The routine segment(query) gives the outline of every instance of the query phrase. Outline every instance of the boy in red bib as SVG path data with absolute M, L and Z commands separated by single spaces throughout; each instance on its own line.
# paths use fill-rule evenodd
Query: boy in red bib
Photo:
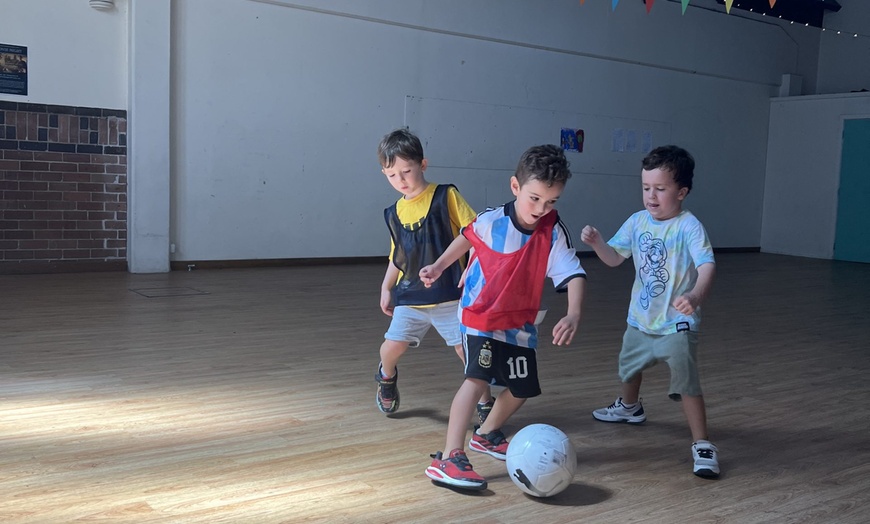
M 504 386 L 486 420 L 475 431 L 469 443 L 471 449 L 505 461 L 508 443 L 500 428 L 526 400 L 541 393 L 537 373 L 536 350 L 538 339 L 537 325 L 545 278 L 551 278 L 557 290 L 568 292 L 568 312 L 553 328 L 554 345 L 570 344 L 578 329 L 585 286 L 585 272 L 577 257 L 568 232 L 553 209 L 571 175 L 563 150 L 554 144 L 531 147 L 522 156 L 509 185 L 517 200 L 482 213 L 466 227 L 436 262 L 421 269 L 420 279 L 431 286 L 450 265 L 473 247 L 474 251 L 466 273 L 460 305 L 460 320 L 465 356 L 465 379 L 451 405 L 445 449 L 448 456 L 436 453 L 425 474 L 438 484 L 474 490 L 486 489 L 486 480 L 474 472 L 464 451 L 467 423 L 477 400 L 491 383 Z

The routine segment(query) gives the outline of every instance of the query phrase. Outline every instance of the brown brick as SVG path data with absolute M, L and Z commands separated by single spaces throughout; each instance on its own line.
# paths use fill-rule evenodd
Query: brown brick
M 126 240 L 107 240 L 106 243 L 106 247 L 109 248 L 126 248 Z
M 84 202 L 80 201 L 76 203 L 76 209 L 80 210 L 91 211 L 95 211 L 104 210 L 104 204 L 100 202 L 96 202 L 88 201 Z
M 64 193 L 63 199 L 67 201 L 73 201 L 77 202 L 88 201 L 90 200 L 90 194 L 85 192 L 70 191 Z
M 48 171 L 50 167 L 50 163 L 46 162 L 23 161 L 19 164 L 21 165 L 20 170 L 25 171 Z
M 34 173 L 34 180 L 52 182 L 58 182 L 62 180 L 62 173 L 46 172 Z
M 91 249 L 91 258 L 117 258 L 117 250 L 111 249 Z
M 84 191 L 92 193 L 103 193 L 105 189 L 104 184 L 91 183 L 90 182 L 86 183 L 77 183 L 77 191 Z
M 39 250 L 34 252 L 34 258 L 42 260 L 51 260 L 60 259 L 62 256 L 62 250 L 47 250 Z
M 58 142 L 63 143 L 69 143 L 69 130 L 71 126 L 70 121 L 71 115 L 59 115 L 58 120 Z
M 108 202 L 104 204 L 107 211 L 114 211 L 117 213 L 126 212 L 126 203 L 122 202 Z
M 19 222 L 15 220 L 2 220 L 0 223 L 0 231 L 16 230 L 20 229 L 19 226 Z
M 49 127 L 48 126 L 49 122 L 48 121 L 48 114 L 46 113 L 40 113 L 36 116 L 38 116 L 37 123 L 38 127 L 43 128 Z
M 3 157 L 8 160 L 34 160 L 34 154 L 32 151 L 12 150 L 5 150 Z
M 20 229 L 29 230 L 39 230 L 48 229 L 48 221 L 40 221 L 32 220 L 30 221 L 20 221 L 19 225 Z
M 61 200 L 55 200 L 53 201 L 49 201 L 46 209 L 59 210 L 73 210 L 77 207 L 75 202 L 69 202 Z
M 28 240 L 34 238 L 34 231 L 18 230 L 6 230 L 4 234 L 5 239 L 10 240 Z
M 3 216 L 4 220 L 30 220 L 34 218 L 34 211 L 24 210 L 13 210 L 12 209 L 3 211 Z M 5 228 L 7 227 L 4 222 L 0 222 L 0 228 Z M 17 225 L 15 227 L 17 230 Z
M 19 166 L 21 166 L 22 162 L 17 160 L 3 159 L 5 160 L 0 160 L 0 171 L 17 171 L 23 169 Z
M 46 191 L 41 194 L 42 198 L 43 198 L 47 201 L 58 201 L 62 200 L 63 194 L 62 192 L 54 191 Z
M 34 198 L 34 193 L 31 191 L 4 191 L 4 198 L 11 200 L 22 201 L 32 201 Z
M 118 160 L 118 155 L 102 155 L 92 154 L 90 159 L 90 163 L 97 164 L 116 164 Z
M 87 173 L 69 172 L 65 172 L 63 175 L 63 182 L 87 182 L 91 181 L 91 174 Z
M 34 237 L 36 239 L 43 239 L 49 241 L 49 246 L 51 247 L 53 242 L 57 240 L 62 238 L 62 231 L 58 230 L 50 229 L 44 230 L 36 231 Z
M 88 214 L 87 220 L 111 220 L 115 219 L 115 213 L 108 211 L 94 211 L 86 213 Z M 115 238 L 113 236 L 108 238 Z
M 54 230 L 76 229 L 76 221 L 66 217 L 64 219 L 60 220 L 53 220 L 48 222 L 49 229 Z M 55 238 L 61 238 L 59 237 L 52 237 Z
M 77 222 L 77 228 L 81 230 L 97 230 L 102 229 L 103 225 L 102 221 L 83 220 Z
M 34 161 L 53 162 L 61 162 L 63 159 L 63 153 L 53 152 L 34 152 Z
M 53 129 L 49 129 L 48 134 L 48 138 L 50 143 L 58 143 L 59 134 L 57 129 L 51 128 Z
M 18 248 L 18 241 L 12 240 L 0 240 L 0 251 L 13 250 Z M 112 247 L 117 247 L 116 245 Z
M 126 228 L 126 224 L 125 222 L 117 221 L 106 221 L 105 224 L 105 228 L 108 229 L 113 229 L 117 230 L 124 229 Z
M 48 240 L 26 240 L 19 242 L 19 249 L 34 250 L 48 249 Z
M 77 242 L 76 240 L 50 240 L 49 243 L 49 247 L 53 249 L 75 249 Z
M 34 200 L 28 201 L 19 202 L 19 208 L 24 209 L 38 210 L 42 210 L 49 209 L 49 203 L 44 200 Z
M 109 164 L 105 166 L 107 173 L 111 173 L 126 174 L 127 172 L 127 168 L 125 165 L 115 164 Z
M 48 183 L 43 181 L 35 182 L 37 181 L 22 181 L 18 184 L 20 185 L 19 189 L 27 191 L 46 191 L 48 188 Z
M 118 117 L 109 117 L 108 120 L 109 133 L 108 134 L 108 141 L 109 145 L 118 145 Z
M 63 250 L 62 257 L 64 259 L 80 259 L 89 258 L 90 254 L 90 251 L 86 249 L 71 249 L 69 250 Z
M 82 239 L 77 241 L 77 249 L 96 249 L 104 247 L 104 241 L 97 239 Z
M 15 190 L 19 189 L 19 181 L 8 181 L 0 179 L 0 191 Z
M 78 188 L 76 183 L 69 182 L 63 181 L 65 182 L 50 182 L 48 190 L 53 191 L 57 191 L 67 193 L 74 191 Z
M 27 140 L 34 141 L 38 140 L 38 113 L 27 113 Z
M 49 171 L 59 171 L 74 172 L 78 171 L 78 164 L 69 163 L 65 162 L 55 162 L 50 164 Z
M 38 211 L 33 211 L 33 218 L 37 220 L 50 220 L 48 221 L 57 220 L 61 220 L 63 217 L 63 212 L 55 210 L 42 210 Z
M 110 203 L 118 201 L 118 196 L 114 193 L 95 193 L 91 195 L 91 201 L 98 202 L 105 202 Z
M 14 260 L 33 259 L 34 255 L 33 251 L 27 250 L 10 250 L 5 252 L 5 259 L 10 260 Z
M 62 239 L 89 239 L 89 232 L 85 231 L 81 231 L 73 229 L 65 230 L 64 229 Z
M 85 163 L 90 162 L 90 155 L 81 153 L 63 153 L 63 161 L 73 163 Z
M 87 220 L 89 211 L 69 210 L 63 212 L 64 220 L 73 220 L 71 221 Z
M 105 173 L 105 165 L 99 164 L 79 164 L 79 172 L 96 173 Z

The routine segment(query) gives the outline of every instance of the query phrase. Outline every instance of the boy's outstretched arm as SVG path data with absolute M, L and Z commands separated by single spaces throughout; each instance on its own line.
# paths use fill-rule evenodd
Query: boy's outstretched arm
M 709 294 L 715 274 L 715 263 L 705 263 L 697 268 L 698 276 L 697 280 L 693 289 L 674 299 L 673 305 L 679 312 L 689 315 L 693 313 L 701 304 L 706 299 Z
M 456 261 L 471 248 L 471 244 L 463 235 L 459 235 L 454 240 L 442 254 L 433 264 L 423 267 L 419 273 L 420 278 L 426 287 L 430 287 L 432 283 L 440 277 L 444 270 Z
M 385 315 L 392 316 L 393 312 L 392 297 L 392 289 L 398 280 L 400 270 L 394 265 L 392 261 L 389 261 L 381 287 L 380 302 L 380 306 Z
M 581 240 L 588 245 L 592 247 L 599 259 L 607 265 L 611 267 L 615 267 L 621 264 L 626 259 L 614 250 L 611 246 L 606 243 L 596 228 L 590 225 L 586 225 L 581 232 Z
M 553 328 L 554 345 L 567 345 L 572 341 L 578 330 L 582 312 L 582 306 L 585 293 L 586 279 L 578 277 L 571 280 L 567 283 L 568 303 L 568 309 L 566 314 Z

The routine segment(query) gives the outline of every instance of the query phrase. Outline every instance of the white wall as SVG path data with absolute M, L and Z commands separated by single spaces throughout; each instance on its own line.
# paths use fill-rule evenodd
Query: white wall
M 406 100 L 415 99 L 472 108 L 456 126 L 439 130 L 411 128 L 430 140 L 430 180 L 455 182 L 476 209 L 506 201 L 509 172 L 525 146 L 560 140 L 558 125 L 544 125 L 553 114 L 565 117 L 564 125 L 583 127 L 593 119 L 599 122 L 587 144 L 598 152 L 573 158 L 575 176 L 558 208 L 576 235 L 587 221 L 610 233 L 640 204 L 639 165 L 642 154 L 609 152 L 612 129 L 600 121 L 628 127 L 650 122 L 665 125 L 671 132 L 654 136 L 654 146 L 673 141 L 691 150 L 698 163 L 696 186 L 686 205 L 703 219 L 717 247 L 759 247 L 770 98 L 784 73 L 800 73 L 813 79 L 819 35 L 721 12 L 714 2 L 695 1 L 683 17 L 678 2 L 658 1 L 648 16 L 641 5 L 621 5 L 612 13 L 609 2 L 550 1 L 542 4 L 524 1 L 321 0 L 317 1 L 188 0 L 173 3 L 173 84 L 172 241 L 177 247 L 173 260 L 205 260 L 385 255 L 389 243 L 381 212 L 397 196 L 380 175 L 375 155 L 376 143 L 384 133 L 403 124 L 434 125 L 438 120 L 415 120 L 406 111 Z M 535 119 L 481 135 L 471 124 L 502 108 L 520 107 Z M 471 154 L 490 141 L 490 163 L 471 162 Z M 442 148 L 448 140 L 468 147 Z
M 0 100 L 44 104 L 102 108 L 123 110 L 127 108 L 127 14 L 128 0 L 116 0 L 114 10 L 103 12 L 90 8 L 87 0 L 3 0 L 0 4 L 0 43 L 26 46 L 28 55 L 28 96 L 0 94 Z
M 852 117 L 870 118 L 870 93 L 781 98 L 772 99 L 761 243 L 764 252 L 828 259 L 832 258 L 836 226 L 837 200 L 844 119 Z
M 825 16 L 826 31 L 822 32 L 819 63 L 817 94 L 846 93 L 864 89 L 870 91 L 870 0 L 838 0 L 842 7 L 838 13 L 829 12 Z M 854 37 L 854 33 L 859 33 L 859 37 Z

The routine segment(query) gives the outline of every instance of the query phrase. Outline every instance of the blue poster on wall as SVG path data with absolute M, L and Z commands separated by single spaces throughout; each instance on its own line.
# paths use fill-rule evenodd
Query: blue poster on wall
M 4 44 L 0 44 L 0 93 L 16 95 L 27 95 L 28 86 L 27 85 L 27 48 L 23 46 L 19 46 Z
M 579 129 L 561 128 L 561 145 L 564 150 L 569 151 L 583 152 L 584 134 L 584 130 Z

